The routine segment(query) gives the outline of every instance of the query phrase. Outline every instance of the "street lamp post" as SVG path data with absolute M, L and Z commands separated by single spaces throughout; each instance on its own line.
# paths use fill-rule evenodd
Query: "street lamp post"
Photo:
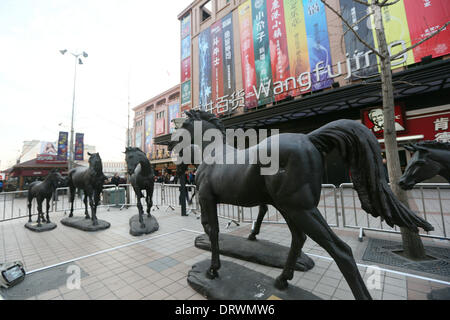
M 73 97 L 72 109 L 71 124 L 71 128 L 69 146 L 69 155 L 68 168 L 69 172 L 73 167 L 74 159 L 74 127 L 73 129 L 74 121 L 74 112 L 75 102 L 76 82 L 77 68 L 77 64 L 83 64 L 82 60 L 81 60 L 80 56 L 83 56 L 85 58 L 89 57 L 87 53 L 83 51 L 82 53 L 77 53 L 69 52 L 75 57 L 74 72 Z M 69 50 L 65 49 L 59 51 L 63 55 Z

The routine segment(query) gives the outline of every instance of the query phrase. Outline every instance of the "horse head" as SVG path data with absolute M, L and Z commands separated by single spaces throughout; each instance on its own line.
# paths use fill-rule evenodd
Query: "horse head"
M 102 161 L 100 156 L 99 153 L 92 153 L 92 154 L 88 152 L 88 154 L 90 157 L 88 161 L 89 161 L 89 167 L 93 169 L 94 169 L 95 172 L 98 173 L 102 172 Z
M 59 172 L 58 170 L 54 169 L 50 171 L 50 172 L 46 179 L 47 180 L 48 180 L 55 189 L 61 185 L 65 180 Z
M 399 185 L 402 189 L 407 190 L 411 190 L 414 186 L 416 184 L 433 177 L 439 173 L 440 169 L 439 163 L 434 160 L 430 156 L 430 150 L 426 147 L 414 144 L 404 146 L 407 150 L 413 153 L 413 155 L 408 164 L 405 170 L 405 172 L 402 176 L 399 181 Z
M 127 171 L 131 176 L 134 172 L 137 166 L 142 160 L 144 158 L 146 159 L 145 153 L 141 150 L 139 148 L 133 147 L 127 147 L 124 153 L 125 153 L 125 159 L 127 166 Z

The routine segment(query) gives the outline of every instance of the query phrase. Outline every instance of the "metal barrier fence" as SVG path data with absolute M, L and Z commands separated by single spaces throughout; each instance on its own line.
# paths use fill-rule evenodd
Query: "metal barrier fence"
M 361 239 L 364 230 L 398 233 L 401 231 L 396 227 L 392 228 L 378 218 L 373 217 L 362 210 L 359 199 L 356 192 L 353 188 L 353 184 L 342 184 L 338 189 L 333 185 L 322 185 L 321 197 L 318 208 L 330 226 L 359 229 Z M 448 218 L 450 214 L 450 184 L 417 184 L 413 190 L 408 192 L 409 204 L 412 210 L 429 222 L 434 226 L 435 231 L 420 234 L 420 236 L 450 240 L 446 232 L 450 227 L 450 222 Z M 27 198 L 27 191 L 0 192 L 0 222 L 28 217 Z M 125 184 L 120 186 L 110 185 L 104 186 L 103 198 L 99 207 L 105 207 L 109 208 L 113 206 L 122 208 L 137 205 L 137 198 L 131 185 Z M 165 211 L 179 207 L 180 184 L 165 184 L 155 183 L 153 195 L 153 210 L 160 209 L 165 207 Z M 227 228 L 232 223 L 239 225 L 240 222 L 255 222 L 258 214 L 258 207 L 248 208 L 223 204 L 218 204 L 218 216 L 228 220 Z M 69 188 L 60 188 L 56 190 L 49 212 L 70 211 Z M 197 194 L 193 197 L 197 186 L 187 184 L 188 196 L 193 201 L 187 204 L 187 211 L 196 214 L 200 214 L 200 207 Z M 284 224 L 285 222 L 281 214 L 274 207 L 270 206 L 264 218 L 262 223 Z M 75 196 L 74 210 L 84 210 L 83 194 Z M 32 202 L 32 215 L 37 215 L 36 200 Z M 116 193 L 114 197 L 106 197 L 106 193 Z M 145 209 L 146 203 L 143 197 L 142 204 Z M 42 209 L 45 213 L 45 201 Z M 117 195 L 124 192 L 123 197 Z
M 447 234 L 450 222 L 449 219 L 444 219 L 450 215 L 450 184 L 434 184 L 422 183 L 416 185 L 413 190 L 408 191 L 408 199 L 410 208 L 417 214 L 433 225 L 436 230 L 425 233 L 420 233 L 421 236 L 426 237 L 450 240 Z M 401 233 L 398 227 L 393 228 L 382 222 L 380 218 L 376 218 L 368 214 L 362 209 L 358 196 L 351 183 L 346 183 L 339 186 L 341 202 L 343 228 L 351 228 L 360 229 L 360 239 L 361 241 L 365 230 L 393 233 Z

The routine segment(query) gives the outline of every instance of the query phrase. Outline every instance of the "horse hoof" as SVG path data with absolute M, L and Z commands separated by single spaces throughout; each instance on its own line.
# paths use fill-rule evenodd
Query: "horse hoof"
M 277 277 L 275 281 L 275 287 L 279 290 L 286 290 L 288 286 L 288 281 L 284 279 L 282 279 L 279 277 Z
M 143 222 L 140 226 L 142 229 L 146 228 L 146 226 Z
M 257 240 L 256 235 L 252 233 L 252 235 L 251 233 L 248 237 L 248 240 L 252 241 L 256 241 Z
M 206 277 L 211 280 L 217 278 L 218 276 L 218 272 L 215 270 L 211 268 L 206 272 Z

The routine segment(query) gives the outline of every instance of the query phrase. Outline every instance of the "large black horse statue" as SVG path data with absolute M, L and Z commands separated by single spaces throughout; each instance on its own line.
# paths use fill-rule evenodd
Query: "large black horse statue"
M 89 157 L 89 167 L 78 167 L 71 170 L 68 176 L 68 185 L 70 189 L 70 198 L 71 206 L 69 218 L 73 218 L 73 208 L 76 188 L 83 190 L 84 194 L 85 213 L 86 219 L 92 219 L 93 224 L 94 226 L 98 225 L 98 220 L 96 214 L 96 210 L 100 200 L 100 194 L 102 191 L 104 182 L 107 178 L 103 172 L 102 160 L 101 159 L 99 153 L 88 153 Z M 87 205 L 88 198 L 92 217 L 89 216 Z
M 59 184 L 63 179 L 60 173 L 54 168 L 45 179 L 44 181 L 37 181 L 33 182 L 29 185 L 27 201 L 28 202 L 29 218 L 29 223 L 33 222 L 32 221 L 32 215 L 31 213 L 32 201 L 35 197 L 37 201 L 38 218 L 37 219 L 38 227 L 42 227 L 41 220 L 47 223 L 51 223 L 49 216 L 50 201 L 55 191 Z M 45 198 L 46 202 L 46 220 L 44 216 L 42 209 L 42 204 Z
M 150 163 L 145 153 L 138 148 L 132 147 L 127 147 L 125 152 L 126 156 L 127 169 L 130 176 L 130 182 L 137 197 L 137 205 L 139 213 L 139 221 L 142 228 L 146 228 L 143 217 L 144 211 L 141 202 L 141 198 L 143 198 L 142 190 L 146 190 L 147 216 L 151 218 L 151 208 L 153 204 L 152 200 L 154 187 L 154 173 Z
M 415 144 L 405 145 L 406 149 L 413 153 L 413 155 L 408 164 L 404 174 L 400 179 L 399 182 L 400 187 L 405 190 L 409 190 L 413 188 L 415 184 L 431 178 L 437 175 L 440 175 L 450 183 L 450 143 L 439 142 L 435 141 L 424 141 Z
M 196 182 L 201 210 L 201 220 L 205 232 L 210 238 L 212 255 L 211 264 L 205 275 L 211 279 L 216 278 L 221 265 L 219 255 L 217 203 L 221 203 L 247 207 L 266 205 L 273 205 L 284 218 L 292 235 L 291 246 L 285 266 L 280 276 L 275 280 L 275 287 L 281 290 L 288 288 L 288 280 L 293 279 L 294 265 L 306 239 L 306 235 L 326 250 L 335 261 L 350 287 L 356 299 L 372 299 L 356 265 L 351 248 L 333 232 L 317 208 L 320 198 L 324 164 L 324 156 L 337 147 L 351 169 L 352 178 L 364 210 L 375 217 L 381 217 L 390 226 L 397 225 L 418 232 L 418 226 L 427 231 L 434 230 L 429 223 L 417 216 L 395 197 L 387 182 L 384 174 L 380 146 L 372 132 L 363 125 L 351 120 L 339 120 L 330 123 L 306 135 L 286 133 L 270 137 L 256 145 L 246 149 L 239 150 L 227 145 L 224 138 L 222 149 L 206 155 L 202 153 L 202 162 L 197 169 Z M 225 131 L 221 121 L 211 114 L 203 111 L 187 111 L 187 118 L 180 127 L 189 132 L 192 145 L 203 152 L 214 139 L 205 139 L 204 133 L 210 129 L 220 130 L 225 138 Z M 261 154 L 272 154 L 279 152 L 279 168 L 274 175 L 262 175 L 261 170 L 269 166 L 256 155 Z M 227 164 L 227 155 L 231 157 L 244 157 L 246 164 Z M 202 142 L 196 141 L 200 135 L 193 127 L 201 123 Z M 178 140 L 171 142 L 170 148 L 176 147 L 175 152 L 180 149 Z M 222 157 L 222 164 L 212 163 L 211 158 L 218 159 Z

